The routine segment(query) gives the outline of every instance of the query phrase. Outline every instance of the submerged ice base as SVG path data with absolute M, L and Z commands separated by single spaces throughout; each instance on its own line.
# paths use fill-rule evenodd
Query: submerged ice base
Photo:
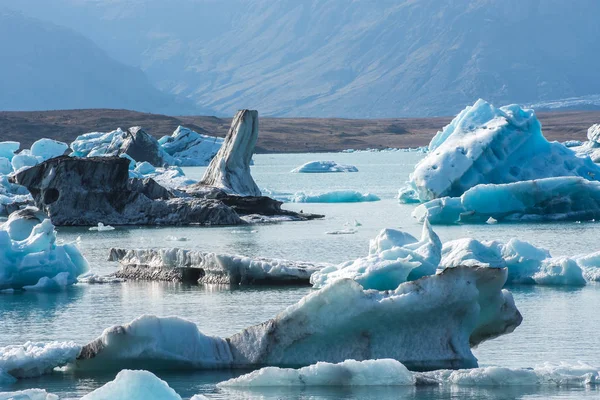
M 326 173 L 349 172 L 358 172 L 358 170 L 355 166 L 339 164 L 334 161 L 311 161 L 313 162 L 308 162 L 296 168 L 291 171 L 293 173 Z

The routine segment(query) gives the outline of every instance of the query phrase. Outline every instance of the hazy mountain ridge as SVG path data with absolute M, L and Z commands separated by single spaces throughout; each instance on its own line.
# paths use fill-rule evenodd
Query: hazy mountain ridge
M 514 102 L 536 104 L 568 98 L 600 94 L 600 80 L 596 79 L 596 66 L 600 60 L 600 25 L 596 23 L 600 2 L 592 0 L 569 1 L 565 0 L 467 0 L 453 3 L 436 0 L 383 0 L 375 2 L 364 0 L 281 0 L 276 2 L 264 0 L 174 0 L 167 3 L 159 0 L 118 0 L 107 2 L 88 0 L 56 0 L 51 6 L 40 0 L 32 0 L 18 6 L 26 12 L 66 24 L 90 37 L 114 56 L 129 64 L 141 67 L 156 86 L 171 93 L 183 96 L 221 115 L 232 115 L 235 110 L 244 107 L 259 109 L 262 115 L 334 117 L 385 117 L 451 115 L 481 97 L 498 105 Z M 74 17 L 64 19 L 65 12 Z
M 34 18 L 28 17 L 19 12 L 0 8 L 0 38 L 0 53 L 4 59 L 0 66 L 0 110 L 46 110 L 72 108 L 98 108 L 110 106 L 168 113 L 190 113 L 198 110 L 194 105 L 185 101 L 179 101 L 173 96 L 162 92 L 153 86 L 141 70 L 124 64 L 110 57 L 89 39 L 74 31 Z

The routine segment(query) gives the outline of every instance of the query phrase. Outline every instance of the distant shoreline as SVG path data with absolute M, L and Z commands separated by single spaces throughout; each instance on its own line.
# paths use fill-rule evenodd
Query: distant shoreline
M 264 154 L 276 153 L 337 152 L 348 149 L 357 150 L 395 148 L 414 148 L 427 145 L 435 133 L 451 121 L 452 117 L 375 119 L 311 118 L 273 118 L 265 117 L 260 119 L 260 133 L 255 153 Z M 86 109 L 80 110 L 32 111 L 0 111 L 0 141 L 20 141 L 23 148 L 27 148 L 36 140 L 46 137 L 70 143 L 80 134 L 96 131 L 107 132 L 120 127 L 125 128 L 140 125 L 149 133 L 158 138 L 172 133 L 179 124 L 207 135 L 224 137 L 229 127 L 231 119 L 206 116 L 170 116 L 123 110 L 101 109 Z M 541 112 L 537 114 L 542 124 L 542 131 L 549 141 L 586 140 L 587 128 L 595 123 L 600 123 L 600 110 L 590 111 L 569 111 Z

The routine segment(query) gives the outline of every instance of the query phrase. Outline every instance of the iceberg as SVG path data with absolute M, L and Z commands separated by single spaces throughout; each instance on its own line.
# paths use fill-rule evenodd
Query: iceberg
M 69 146 L 65 143 L 51 139 L 45 138 L 40 139 L 33 143 L 30 149 L 31 155 L 37 157 L 40 162 L 56 157 L 64 155 L 69 148 Z
M 232 120 L 232 124 L 217 155 L 212 159 L 201 180 L 201 184 L 222 189 L 227 193 L 243 196 L 261 196 L 261 192 L 251 176 L 250 166 L 259 131 L 258 120 L 258 112 L 254 110 L 239 110 Z
M 111 249 L 109 260 L 121 262 L 122 269 L 114 275 L 119 278 L 196 282 L 204 284 L 308 284 L 311 274 L 327 265 L 258 257 L 253 258 L 242 256 L 172 248 L 170 249 L 141 249 L 133 250 Z
M 418 385 L 465 386 L 547 386 L 569 387 L 578 386 L 582 387 L 600 384 L 600 369 L 583 363 L 575 364 L 554 364 L 548 363 L 529 368 L 508 368 L 495 366 L 460 370 L 439 370 L 427 372 L 412 372 L 396 360 L 382 359 L 361 361 L 349 360 L 336 364 L 320 362 L 310 366 L 297 369 L 283 369 L 275 367 L 267 367 L 218 384 L 217 387 L 224 389 L 235 388 L 309 386 L 395 386 Z
M 20 170 L 32 167 L 38 164 L 40 161 L 35 155 L 30 154 L 28 150 L 25 150 L 20 153 L 14 156 L 11 161 L 12 167 L 14 171 L 20 171 Z
M 0 290 L 9 288 L 20 289 L 28 286 L 37 285 L 34 289 L 38 290 L 45 285 L 57 287 L 47 280 L 51 278 L 59 286 L 69 285 L 76 282 L 78 276 L 88 271 L 89 266 L 86 260 L 75 245 L 71 244 L 57 245 L 54 227 L 48 218 L 41 221 L 37 210 L 27 209 L 11 214 L 7 222 L 0 226 Z
M 105 225 L 101 222 L 99 222 L 97 226 L 89 228 L 90 231 L 97 231 L 99 232 L 116 230 L 115 229 L 114 227 L 109 225 Z
M 223 143 L 224 139 L 198 133 L 190 129 L 180 126 L 178 126 L 171 136 L 165 136 L 159 140 L 160 146 L 170 155 L 178 160 L 178 165 L 183 166 L 207 166 L 218 152 Z
M 542 221 L 576 221 L 600 219 L 600 182 L 592 181 L 577 177 L 559 177 L 504 184 L 484 184 L 473 187 L 459 197 L 445 197 L 432 200 L 420 205 L 413 211 L 412 216 L 421 221 L 427 220 L 433 224 L 482 223 L 491 218 L 497 221 L 537 222 Z
M 1 158 L 5 158 L 11 161 L 14 156 L 19 149 L 20 148 L 20 144 L 19 142 L 11 141 L 2 141 L 4 142 L 0 142 L 0 156 Z
M 165 382 L 150 372 L 142 370 L 124 370 L 119 372 L 114 380 L 107 383 L 103 386 L 82 397 L 81 400 L 115 400 L 119 399 L 136 400 L 181 400 L 182 398 Z
M 400 386 L 415 385 L 416 380 L 412 373 L 401 363 L 392 359 L 379 359 L 362 361 L 348 360 L 336 364 L 321 362 L 298 369 L 284 369 L 276 367 L 266 367 L 250 373 L 218 384 L 218 388 L 239 387 L 320 386 Z
M 311 161 L 313 162 L 308 162 L 296 168 L 291 171 L 293 173 L 319 173 L 342 172 L 358 172 L 358 170 L 355 166 L 349 165 L 345 165 L 339 164 L 333 161 Z
M 592 161 L 596 163 L 600 162 L 600 124 L 594 124 L 588 129 L 587 134 L 588 141 L 581 143 L 581 142 L 576 146 L 572 146 L 572 150 L 575 151 L 578 156 L 586 158 L 587 157 L 591 158 Z
M 23 206 L 25 206 L 33 202 L 32 197 L 26 188 L 20 185 L 15 184 L 9 181 L 9 176 L 0 174 L 0 216 L 7 216 L 13 212 L 18 210 Z
M 490 367 L 460 370 L 443 370 L 419 373 L 415 373 L 417 384 L 421 383 L 429 385 L 433 384 L 463 386 L 514 386 L 518 385 L 541 386 L 547 385 L 556 387 L 600 385 L 600 369 L 583 363 L 571 365 L 563 363 L 559 364 L 546 363 L 532 368 L 516 368 Z
M 511 240 L 505 244 L 498 241 L 486 241 L 482 242 L 470 238 L 451 241 L 443 244 L 440 268 L 450 268 L 464 265 L 471 266 L 482 266 L 492 268 L 508 268 L 507 283 L 582 286 L 586 284 L 582 270 L 575 260 L 564 257 L 552 258 L 549 251 L 535 247 L 529 243 L 515 239 Z
M 319 194 L 309 194 L 302 192 L 297 192 L 290 200 L 295 203 L 344 203 L 367 202 L 380 201 L 379 197 L 370 193 L 363 193 L 352 190 L 337 190 Z
M 541 126 L 533 110 L 523 108 L 513 105 L 497 108 L 480 99 L 472 106 L 467 107 L 460 113 L 432 139 L 427 156 L 418 163 L 410 177 L 409 185 L 414 191 L 419 201 L 423 202 L 442 197 L 457 197 L 479 184 L 507 184 L 522 181 L 540 180 L 544 178 L 574 176 L 594 181 L 600 179 L 600 166 L 595 165 L 590 158 L 580 158 L 570 149 L 557 142 L 548 142 L 542 134 Z
M 439 238 L 427 223 L 425 222 L 420 242 L 408 233 L 392 229 L 383 229 L 376 238 L 370 242 L 369 255 L 355 260 L 323 268 L 311 274 L 310 280 L 315 288 L 321 288 L 336 281 L 349 278 L 355 280 L 365 289 L 386 290 L 394 290 L 402 283 L 408 281 L 435 274 L 441 259 L 442 244 Z
M 337 281 L 316 292 L 311 293 L 270 320 L 248 328 L 226 339 L 203 335 L 195 324 L 178 318 L 162 318 L 144 316 L 127 325 L 109 328 L 97 339 L 83 347 L 74 368 L 84 370 L 135 368 L 141 365 L 148 369 L 183 368 L 219 368 L 265 366 L 293 367 L 310 365 L 320 361 L 337 363 L 350 359 L 360 361 L 370 359 L 391 358 L 401 362 L 410 369 L 426 370 L 477 367 L 477 361 L 469 348 L 486 340 L 512 332 L 523 320 L 509 292 L 502 289 L 507 275 L 506 269 L 458 267 L 445 270 L 439 274 L 402 284 L 396 290 L 383 292 L 363 289 L 357 282 L 347 279 Z
M 0 400 L 59 400 L 59 396 L 49 393 L 42 389 L 28 389 L 20 391 L 12 392 L 0 392 Z
M 40 376 L 51 372 L 54 368 L 63 366 L 74 361 L 81 350 L 81 346 L 73 342 L 56 342 L 44 343 L 28 342 L 22 345 L 11 345 L 4 347 L 0 347 L 0 370 L 15 378 L 27 378 Z

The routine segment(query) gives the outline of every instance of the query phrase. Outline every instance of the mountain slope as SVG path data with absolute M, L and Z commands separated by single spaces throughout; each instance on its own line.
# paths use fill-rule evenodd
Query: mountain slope
M 227 0 L 174 0 L 167 3 L 160 0 L 55 0 L 50 7 L 41 0 L 32 0 L 18 6 L 27 12 L 40 14 L 59 22 L 66 10 L 75 17 L 60 21 L 88 35 L 114 55 L 142 68 L 157 87 L 175 94 L 185 96 L 224 115 L 231 115 L 238 107 L 258 108 L 264 116 L 382 117 L 451 115 L 481 97 L 500 105 L 515 102 L 530 104 L 600 94 L 600 80 L 596 79 L 600 53 L 600 25 L 596 21 L 600 11 L 598 0 L 468 0 L 452 2 L 437 0 Z
M 153 86 L 141 70 L 123 64 L 111 58 L 90 40 L 68 29 L 25 16 L 17 12 L 0 9 L 0 53 L 3 57 L 0 66 L 0 110 L 42 110 L 71 108 L 118 107 L 169 113 L 186 113 L 198 111 L 194 105 L 176 101 L 175 96 L 163 93 Z

